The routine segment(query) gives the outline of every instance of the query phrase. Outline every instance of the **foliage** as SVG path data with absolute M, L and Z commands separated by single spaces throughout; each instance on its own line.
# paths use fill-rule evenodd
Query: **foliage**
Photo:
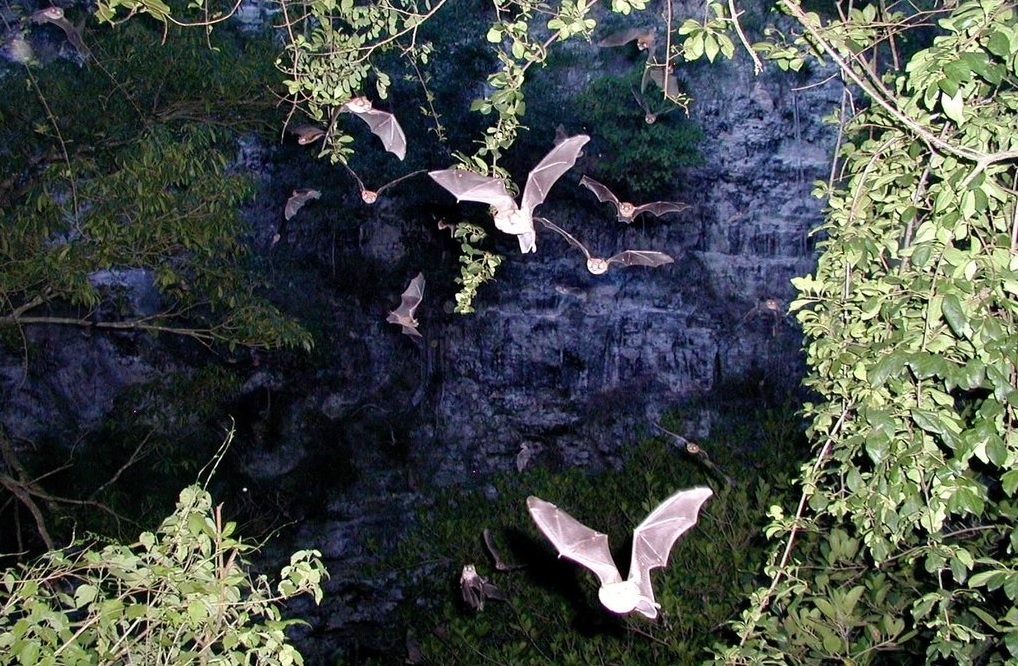
M 455 297 L 457 302 L 454 311 L 460 313 L 469 313 L 474 311 L 471 304 L 479 286 L 494 277 L 495 270 L 502 261 L 502 257 L 476 247 L 477 243 L 482 242 L 487 235 L 483 229 L 470 223 L 460 222 L 452 228 L 453 237 L 461 243 L 460 268 L 460 276 L 454 280 L 462 286 Z
M 741 416 L 728 433 L 701 443 L 714 465 L 698 465 L 697 458 L 655 437 L 633 446 L 621 470 L 593 476 L 577 468 L 555 475 L 540 467 L 498 477 L 491 492 L 447 490 L 421 512 L 416 530 L 401 542 L 395 568 L 419 571 L 419 589 L 412 590 L 403 615 L 429 663 L 576 664 L 596 663 L 629 664 L 690 663 L 716 638 L 714 631 L 738 612 L 743 595 L 760 582 L 758 565 L 766 546 L 761 530 L 764 507 L 782 500 L 784 479 L 791 474 L 801 441 L 787 415 L 773 420 L 774 433 L 759 430 L 760 425 Z M 525 499 L 532 493 L 562 506 L 578 519 L 608 534 L 618 561 L 627 568 L 627 536 L 657 503 L 681 487 L 712 485 L 716 494 L 703 508 L 698 525 L 675 544 L 668 567 L 651 574 L 662 615 L 656 623 L 611 614 L 598 603 L 596 577 L 577 565 L 558 558 L 526 514 Z M 508 602 L 490 601 L 482 612 L 472 612 L 459 600 L 455 582 L 462 566 L 471 563 L 506 595 Z M 506 572 L 495 571 L 481 539 L 482 528 L 489 528 L 503 559 L 524 568 Z M 754 439 L 773 435 L 785 439 L 771 450 L 735 450 Z M 681 430 L 678 420 L 665 421 L 669 429 Z M 735 484 L 727 485 L 723 473 L 728 473 Z
M 258 283 L 242 266 L 245 255 L 238 207 L 253 194 L 252 182 L 229 167 L 235 149 L 232 132 L 258 126 L 256 114 L 266 112 L 256 49 L 239 49 L 223 33 L 219 55 L 186 41 L 173 49 L 160 50 L 157 36 L 139 24 L 130 24 L 122 33 L 94 43 L 93 51 L 105 63 L 86 74 L 60 66 L 25 74 L 26 86 L 0 103 L 8 154 L 0 206 L 10 209 L 9 221 L 0 230 L 0 325 L 61 324 L 180 333 L 210 344 L 217 342 L 255 347 L 310 346 L 311 339 L 299 325 L 256 294 Z M 102 312 L 102 306 L 117 305 L 108 284 L 139 272 L 159 294 L 159 303 L 148 312 Z M 153 55 L 139 68 L 135 47 Z M 81 114 L 81 105 L 95 100 L 94 114 Z M 196 97 L 195 89 L 208 89 L 215 97 Z M 189 46 L 196 55 L 189 59 L 182 47 Z
M 575 103 L 578 117 L 584 125 L 598 128 L 594 140 L 599 157 L 590 168 L 593 177 L 615 184 L 620 174 L 625 174 L 624 186 L 618 188 L 619 197 L 654 195 L 675 187 L 674 176 L 677 168 L 699 164 L 701 159 L 696 147 L 703 134 L 693 122 L 675 115 L 663 116 L 651 125 L 644 121 L 644 113 L 633 98 L 642 69 L 624 77 L 604 76 L 594 80 L 577 97 Z
M 717 650 L 727 662 L 874 663 L 889 651 L 923 656 L 928 663 L 1013 663 L 1018 657 L 1017 531 L 1018 438 L 1015 434 L 1018 366 L 1018 262 L 1015 258 L 1015 129 L 1018 122 L 1018 34 L 1013 7 L 994 1 L 952 3 L 922 15 L 905 8 L 864 6 L 826 22 L 791 2 L 782 5 L 802 26 L 798 38 L 763 50 L 792 70 L 810 59 L 829 60 L 870 99 L 868 109 L 844 120 L 840 178 L 816 187 L 829 204 L 822 255 L 814 275 L 794 280 L 800 296 L 793 306 L 808 338 L 809 385 L 822 399 L 807 407 L 816 448 L 814 461 L 802 467 L 802 502 L 794 516 L 774 508 L 769 533 L 782 541 L 772 559 L 771 584 L 751 595 L 752 605 L 737 625 L 741 643 Z M 903 34 L 933 22 L 940 33 L 899 68 L 881 77 L 879 61 L 900 62 L 893 47 Z
M 182 490 L 176 509 L 155 532 L 143 532 L 134 544 L 80 542 L 68 549 L 51 551 L 34 563 L 5 571 L 0 587 L 0 664 L 66 663 L 71 664 L 132 663 L 156 664 L 303 664 L 303 658 L 287 640 L 284 629 L 298 621 L 282 619 L 280 602 L 310 593 L 318 603 L 322 596 L 321 583 L 327 574 L 316 551 L 297 551 L 280 573 L 280 581 L 274 586 L 266 576 L 249 577 L 245 557 L 253 548 L 232 536 L 235 525 L 222 522 L 220 507 L 213 507 L 211 496 L 197 485 Z

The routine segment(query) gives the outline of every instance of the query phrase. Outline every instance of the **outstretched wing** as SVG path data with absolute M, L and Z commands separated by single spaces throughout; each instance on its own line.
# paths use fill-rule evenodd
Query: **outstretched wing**
M 634 531 L 631 566 L 628 579 L 636 584 L 642 596 L 654 600 L 653 589 L 650 582 L 649 571 L 653 568 L 666 566 L 670 551 L 678 538 L 696 524 L 701 505 L 713 494 L 711 489 L 704 487 L 697 487 L 676 493 L 660 504 Z
M 401 160 L 405 159 L 406 147 L 406 140 L 404 132 L 393 114 L 373 108 L 361 111 L 347 107 L 349 111 L 353 113 L 366 122 L 373 133 L 380 138 L 386 151 L 393 153 Z
M 679 202 L 663 202 L 659 201 L 645 204 L 635 207 L 632 216 L 634 218 L 642 213 L 649 213 L 655 216 L 660 216 L 664 214 L 675 212 L 681 212 L 691 207 L 687 204 Z
M 607 36 L 596 44 L 600 47 L 614 47 L 624 45 L 636 39 L 639 50 L 645 50 L 654 44 L 655 38 L 654 30 L 647 28 L 630 28 L 613 33 Z
M 433 180 L 456 197 L 457 201 L 471 201 L 491 204 L 499 211 L 511 211 L 517 209 L 516 203 L 508 192 L 502 180 L 494 177 L 480 175 L 474 172 L 462 169 L 446 169 L 427 173 Z
M 597 576 L 603 586 L 621 582 L 621 577 L 610 553 L 607 536 L 587 527 L 553 504 L 531 495 L 526 502 L 531 516 L 541 531 L 552 543 L 558 551 L 560 556 L 574 561 L 593 571 Z
M 300 209 L 311 199 L 318 199 L 321 195 L 320 191 L 313 189 L 298 189 L 293 191 L 291 197 L 288 198 L 284 208 L 284 219 L 289 220 L 295 216 Z
M 662 252 L 643 250 L 626 250 L 615 255 L 606 260 L 609 263 L 615 262 L 628 266 L 640 266 L 655 267 L 675 262 L 672 257 Z
M 568 232 L 544 218 L 534 218 L 547 228 L 556 232 L 565 238 L 570 244 L 579 249 L 584 253 L 585 257 L 589 260 L 591 256 L 587 248 L 579 241 Z
M 560 177 L 574 165 L 583 146 L 590 140 L 589 136 L 583 134 L 567 138 L 556 144 L 549 152 L 530 172 L 522 195 L 521 208 L 529 214 L 544 201 L 551 188 Z
M 613 204 L 617 210 L 620 204 L 619 200 L 611 191 L 608 187 L 584 175 L 580 181 L 580 185 L 587 188 L 594 193 L 601 202 Z

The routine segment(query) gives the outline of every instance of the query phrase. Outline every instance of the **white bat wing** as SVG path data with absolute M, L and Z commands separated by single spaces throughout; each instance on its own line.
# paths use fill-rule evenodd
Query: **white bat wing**
M 517 205 L 506 189 L 505 185 L 501 179 L 481 175 L 471 171 L 460 169 L 446 169 L 427 173 L 433 180 L 456 197 L 457 201 L 472 201 L 490 204 L 500 211 L 510 211 L 517 210 Z
M 553 504 L 531 495 L 527 501 L 528 509 L 534 521 L 543 534 L 548 538 L 558 551 L 560 556 L 577 562 L 595 573 L 603 586 L 622 582 L 621 577 L 610 553 L 607 536 L 587 527 Z
M 535 208 L 543 202 L 551 188 L 560 177 L 574 165 L 583 146 L 590 140 L 589 136 L 583 134 L 563 139 L 533 168 L 529 174 L 522 198 L 521 208 L 531 214 Z
M 636 584 L 642 596 L 650 600 L 654 599 L 649 573 L 651 569 L 666 566 L 670 552 L 677 539 L 697 522 L 700 506 L 713 495 L 712 490 L 703 486 L 677 492 L 667 499 L 651 512 L 647 518 L 634 530 L 632 558 L 628 580 Z

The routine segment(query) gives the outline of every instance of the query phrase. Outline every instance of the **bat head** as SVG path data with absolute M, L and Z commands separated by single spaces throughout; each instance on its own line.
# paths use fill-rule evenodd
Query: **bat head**
M 371 110 L 373 108 L 370 100 L 366 97 L 354 97 L 344 104 L 345 109 L 353 113 L 364 113 Z
M 51 6 L 35 12 L 32 17 L 35 22 L 46 21 L 56 21 L 64 18 L 64 12 L 62 8 L 54 6 Z
M 591 257 L 586 261 L 586 267 L 591 274 L 598 275 L 604 274 L 609 269 L 609 262 L 601 258 Z
M 628 218 L 632 217 L 635 211 L 635 207 L 632 203 L 628 202 L 620 202 L 618 207 L 618 211 L 619 215 L 623 217 Z
M 378 193 L 374 191 L 368 190 L 361 190 L 361 196 L 364 203 L 369 205 L 375 203 L 378 198 Z

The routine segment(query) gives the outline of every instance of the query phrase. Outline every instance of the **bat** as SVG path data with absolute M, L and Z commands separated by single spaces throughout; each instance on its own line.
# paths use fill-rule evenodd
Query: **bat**
M 353 177 L 357 183 L 360 190 L 361 197 L 364 203 L 370 205 L 375 203 L 382 192 L 386 189 L 403 181 L 419 174 L 424 173 L 425 170 L 419 170 L 406 174 L 387 183 L 381 186 L 376 190 L 370 190 L 366 188 L 358 175 L 345 163 L 341 163 Z
M 632 223 L 635 217 L 643 213 L 649 213 L 655 216 L 660 216 L 667 213 L 680 212 L 689 208 L 688 204 L 677 202 L 667 202 L 661 201 L 637 205 L 627 202 L 622 202 L 604 185 L 585 175 L 580 179 L 580 185 L 592 191 L 601 202 L 613 204 L 617 212 L 618 220 L 626 224 Z
M 597 47 L 614 47 L 624 45 L 636 40 L 638 49 L 642 51 L 652 48 L 656 39 L 656 31 L 651 28 L 632 28 L 613 33 L 607 36 L 597 43 Z
M 405 158 L 406 148 L 406 140 L 403 130 L 393 114 L 373 108 L 371 101 L 365 97 L 354 97 L 341 106 L 339 110 L 351 113 L 363 120 L 369 127 L 372 133 L 380 138 L 385 150 L 397 156 L 401 161 Z
M 63 9 L 55 6 L 51 6 L 35 12 L 29 16 L 29 21 L 35 23 L 41 23 L 45 22 L 50 23 L 59 27 L 63 30 L 69 42 L 82 56 L 87 57 L 91 55 L 89 50 L 85 45 L 81 37 L 80 30 L 74 26 L 65 18 Z
M 473 564 L 466 564 L 462 569 L 460 581 L 461 591 L 464 602 L 474 610 L 483 611 L 486 599 L 492 599 L 506 601 L 505 597 L 498 588 L 479 575 Z
M 570 234 L 558 226 L 543 218 L 537 218 L 544 226 L 562 235 L 568 242 L 582 251 L 586 257 L 586 266 L 589 272 L 595 275 L 600 275 L 607 271 L 611 263 L 618 263 L 628 266 L 642 266 L 655 267 L 674 262 L 672 257 L 662 252 L 643 250 L 626 250 L 606 259 L 593 257 L 585 246 Z
M 506 564 L 494 546 L 493 539 L 489 530 L 485 527 L 482 531 L 482 536 L 486 547 L 494 562 L 496 570 L 501 571 L 509 571 L 522 568 L 524 565 L 512 565 Z
M 287 130 L 289 133 L 296 135 L 298 145 L 307 145 L 317 141 L 325 136 L 326 130 L 319 126 L 315 125 L 309 125 L 305 124 L 292 127 Z
M 641 93 L 645 91 L 648 82 L 654 83 L 657 87 L 661 89 L 666 97 L 670 99 L 677 99 L 680 93 L 679 85 L 671 66 L 654 63 L 648 61 L 641 81 Z
M 669 431 L 656 422 L 652 422 L 652 425 L 662 432 L 674 438 L 676 443 L 688 454 L 695 457 L 709 469 L 721 476 L 726 483 L 730 486 L 735 484 L 734 479 L 725 472 L 711 460 L 707 452 L 699 445 L 674 432 Z
M 418 337 L 423 337 L 417 330 L 419 323 L 414 317 L 416 309 L 422 301 L 425 287 L 425 278 L 421 272 L 409 282 L 408 286 L 401 296 L 401 303 L 396 310 L 389 312 L 386 322 L 401 325 L 403 334 Z
M 698 487 L 677 492 L 663 502 L 634 530 L 631 562 L 629 576 L 623 580 L 611 556 L 607 536 L 587 527 L 553 504 L 533 496 L 528 497 L 527 504 L 530 515 L 542 533 L 552 542 L 560 556 L 574 561 L 593 571 L 601 582 L 598 593 L 599 601 L 610 611 L 620 614 L 636 611 L 651 619 L 657 618 L 659 605 L 655 600 L 649 574 L 651 569 L 666 566 L 671 548 L 679 537 L 696 524 L 701 506 L 714 493 L 707 487 Z
M 495 226 L 503 232 L 517 236 L 522 254 L 536 251 L 536 235 L 533 222 L 533 210 L 544 201 L 548 192 L 558 179 L 575 164 L 582 148 L 589 140 L 589 136 L 583 134 L 567 138 L 556 144 L 530 172 L 521 199 L 521 206 L 509 194 L 502 179 L 482 175 L 462 169 L 449 169 L 428 172 L 431 178 L 461 201 L 465 200 L 490 204 L 495 209 L 493 215 Z
M 287 221 L 294 217 L 301 208 L 310 200 L 320 198 L 321 192 L 314 189 L 295 189 L 285 204 L 284 213 L 284 217 Z
M 522 472 L 526 467 L 529 462 L 532 455 L 532 451 L 528 445 L 524 442 L 522 443 L 518 452 L 515 458 L 515 464 L 518 471 Z
M 637 93 L 635 88 L 631 88 L 632 93 L 638 104 L 645 113 L 644 119 L 646 124 L 653 125 L 659 117 L 668 113 L 680 107 L 677 105 L 673 105 L 666 109 L 661 111 L 653 111 L 644 99 L 642 95 Z

